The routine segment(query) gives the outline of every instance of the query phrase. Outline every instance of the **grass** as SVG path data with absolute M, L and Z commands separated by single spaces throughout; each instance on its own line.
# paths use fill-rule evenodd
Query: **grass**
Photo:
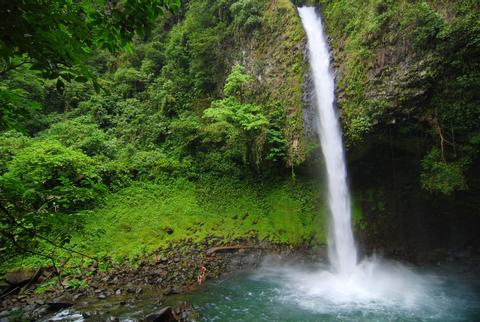
M 84 220 L 84 228 L 72 236 L 69 246 L 84 253 L 101 258 L 109 257 L 115 265 L 127 262 L 134 263 L 168 244 L 188 240 L 195 242 L 203 242 L 208 237 L 221 237 L 224 244 L 240 239 L 252 238 L 295 246 L 313 241 L 318 244 L 326 242 L 326 210 L 320 197 L 320 192 L 317 182 L 287 179 L 278 180 L 274 182 L 250 181 L 238 181 L 231 179 L 204 179 L 198 182 L 193 182 L 180 178 L 155 183 L 139 182 L 114 194 L 109 195 L 102 207 L 76 214 Z M 35 257 L 19 258 L 3 266 L 4 270 L 14 267 L 30 267 L 46 264 L 43 259 Z M 49 252 L 48 246 L 44 245 L 43 252 Z M 66 257 L 71 255 L 65 254 L 58 254 Z

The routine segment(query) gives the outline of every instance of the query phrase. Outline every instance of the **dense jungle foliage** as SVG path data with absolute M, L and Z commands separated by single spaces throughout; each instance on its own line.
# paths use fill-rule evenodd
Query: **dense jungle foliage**
M 325 241 L 323 217 L 314 215 L 322 211 L 317 186 L 308 180 L 292 180 L 292 168 L 302 162 L 301 87 L 305 68 L 302 49 L 303 32 L 294 5 L 287 1 L 278 1 L 273 8 L 270 2 L 254 0 L 222 1 L 201 0 L 184 3 L 179 11 L 175 2 L 120 2 L 116 8 L 107 0 L 104 10 L 96 10 L 92 2 L 51 1 L 44 7 L 22 2 L 2 12 L 14 26 L 3 26 L 5 52 L 2 58 L 0 160 L 1 237 L 4 266 L 40 264 L 51 257 L 72 256 L 66 247 L 100 259 L 108 254 L 116 260 L 139 258 L 171 241 L 219 236 L 226 241 L 241 238 L 256 238 L 297 245 L 313 238 Z M 12 30 L 16 25 L 30 32 L 26 40 Z M 272 53 L 278 46 L 286 51 L 280 55 Z M 33 26 L 33 21 L 43 16 L 42 24 Z M 285 30 L 274 30 L 282 23 Z
M 70 248 L 93 257 L 136 260 L 169 242 L 190 238 L 199 241 L 209 236 L 222 236 L 224 242 L 248 237 L 293 245 L 325 242 L 325 211 L 317 176 L 303 175 L 307 162 L 319 156 L 317 146 L 304 139 L 302 120 L 302 87 L 308 71 L 304 58 L 305 36 L 294 4 L 287 0 L 194 0 L 180 4 L 175 1 L 52 1 L 14 1 L 0 8 L 1 61 L 0 82 L 0 232 L 2 270 L 21 265 L 39 265 L 51 257 L 71 258 Z M 370 135 L 394 124 L 404 136 L 422 138 L 421 171 L 413 173 L 421 187 L 429 193 L 451 194 L 469 188 L 468 169 L 478 162 L 480 111 L 480 6 L 477 1 L 317 0 L 325 19 L 337 69 L 338 97 L 347 145 L 352 149 L 367 145 Z

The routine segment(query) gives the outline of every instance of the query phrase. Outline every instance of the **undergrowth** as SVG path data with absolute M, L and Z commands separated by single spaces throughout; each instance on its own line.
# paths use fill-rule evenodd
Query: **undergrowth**
M 326 219 L 327 211 L 322 200 L 318 182 L 311 180 L 286 178 L 265 182 L 253 180 L 215 179 L 205 177 L 199 181 L 193 182 L 182 178 L 161 180 L 156 182 L 138 182 L 106 197 L 103 206 L 74 214 L 77 219 L 83 222 L 83 228 L 74 233 L 67 246 L 97 258 L 102 262 L 109 262 L 114 264 L 134 264 L 144 259 L 157 250 L 178 242 L 189 240 L 195 243 L 203 243 L 210 237 L 216 237 L 217 243 L 226 244 L 241 239 L 251 239 L 295 246 L 312 243 L 321 244 L 326 242 Z M 50 262 L 43 258 L 35 256 L 20 256 L 3 265 L 2 270 L 22 267 L 50 266 Z M 44 253 L 55 253 L 57 258 L 67 260 L 72 265 L 92 263 L 91 261 L 51 247 L 47 244 L 40 244 L 39 249 Z

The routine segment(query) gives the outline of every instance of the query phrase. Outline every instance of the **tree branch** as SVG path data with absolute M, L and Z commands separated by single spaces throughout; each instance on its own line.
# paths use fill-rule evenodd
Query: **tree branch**
M 7 66 L 1 71 L 0 72 L 0 77 L 2 77 L 10 71 L 22 66 L 23 65 L 28 63 L 32 63 L 32 61 L 28 60 L 24 61 L 22 61 L 22 62 L 15 65 L 11 65 L 11 64 Z
M 43 257 L 48 259 L 51 260 L 54 269 L 58 277 L 60 284 L 62 287 L 62 289 L 64 289 L 63 280 L 62 280 L 60 272 L 57 267 L 53 256 L 48 255 L 28 249 L 19 245 L 13 236 L 3 230 L 0 230 L 0 233 L 6 238 L 10 240 L 15 247 L 24 252 Z M 17 289 L 18 289 L 18 287 L 4 295 L 0 296 L 0 298 L 6 296 L 10 294 Z M 0 205 L 2 208 L 4 207 Z
M 58 244 L 51 240 L 37 233 L 31 229 L 25 226 L 18 222 L 17 221 L 1 203 L 0 204 L 0 208 L 10 220 L 13 224 L 28 232 L 32 235 L 41 239 L 47 242 L 55 247 L 80 255 L 93 260 L 96 262 L 98 262 L 97 258 L 92 257 L 80 252 L 73 249 L 68 248 Z

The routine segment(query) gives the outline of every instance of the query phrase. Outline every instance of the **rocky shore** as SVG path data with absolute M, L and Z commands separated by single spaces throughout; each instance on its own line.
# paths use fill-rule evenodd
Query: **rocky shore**
M 0 306 L 0 322 L 41 320 L 48 321 L 118 321 L 126 314 L 135 321 L 196 321 L 194 310 L 185 302 L 171 303 L 172 295 L 191 292 L 200 287 L 204 279 L 214 279 L 226 274 L 253 269 L 259 265 L 265 256 L 273 254 L 287 259 L 297 257 L 308 260 L 312 255 L 306 247 L 293 248 L 285 245 L 278 245 L 250 240 L 241 240 L 225 245 L 221 239 L 210 238 L 200 244 L 188 241 L 158 250 L 135 266 L 116 266 L 106 270 L 100 270 L 98 262 L 68 274 L 61 271 L 61 284 L 52 266 L 33 271 L 24 270 L 8 273 L 2 283 L 3 293 Z M 39 292 L 39 287 L 49 279 L 53 285 L 43 292 Z M 58 312 L 66 317 L 57 316 L 52 320 L 48 319 Z

